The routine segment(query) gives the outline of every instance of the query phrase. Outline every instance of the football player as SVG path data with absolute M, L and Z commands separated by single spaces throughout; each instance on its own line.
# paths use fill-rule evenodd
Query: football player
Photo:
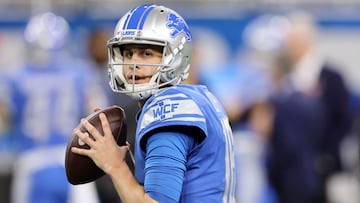
M 71 187 L 66 178 L 64 166 L 64 156 L 67 143 L 72 133 L 72 129 L 77 125 L 79 119 L 88 112 L 86 106 L 88 95 L 86 91 L 89 86 L 88 77 L 82 69 L 81 64 L 75 63 L 73 59 L 66 57 L 65 45 L 69 32 L 69 25 L 63 17 L 48 12 L 33 16 L 26 26 L 24 34 L 28 52 L 28 60 L 26 65 L 19 70 L 7 72 L 1 75 L 0 84 L 0 104 L 7 112 L 1 114 L 10 125 L 7 133 L 11 136 L 11 142 L 17 154 L 17 159 L 15 163 L 12 186 L 12 202 L 47 202 L 58 203 L 70 202 L 73 197 L 70 192 Z M 96 202 L 97 197 L 84 199 L 94 194 L 86 190 L 88 194 L 81 199 L 85 202 Z
M 127 202 L 235 202 L 234 193 L 235 184 L 234 179 L 235 169 L 233 149 L 232 130 L 229 125 L 227 116 L 219 101 L 208 90 L 206 86 L 179 84 L 188 77 L 192 53 L 192 37 L 188 26 L 184 19 L 172 9 L 162 6 L 150 4 L 146 4 L 134 8 L 127 12 L 119 21 L 115 29 L 113 38 L 108 41 L 110 85 L 115 92 L 128 94 L 137 101 L 141 109 L 137 116 L 137 126 L 135 150 L 135 175 L 132 174 L 125 162 L 124 158 L 128 150 L 127 146 L 118 147 L 111 133 L 106 115 L 100 114 L 104 132 L 99 132 L 87 121 L 81 119 L 81 122 L 93 136 L 94 140 L 89 138 L 77 129 L 73 130 L 85 143 L 89 145 L 91 149 L 72 148 L 72 152 L 90 157 L 98 166 L 110 176 L 122 201 Z

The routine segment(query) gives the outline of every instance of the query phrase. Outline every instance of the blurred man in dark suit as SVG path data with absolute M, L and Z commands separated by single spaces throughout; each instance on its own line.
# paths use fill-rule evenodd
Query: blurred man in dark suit
M 333 66 L 316 50 L 315 43 L 316 26 L 309 17 L 302 14 L 297 14 L 290 17 L 290 27 L 285 39 L 284 46 L 284 57 L 288 60 L 289 64 L 292 69 L 289 75 L 290 81 L 294 88 L 300 92 L 311 97 L 319 98 L 324 108 L 325 114 L 325 130 L 320 144 L 321 154 L 320 158 L 321 172 L 325 175 L 329 175 L 342 169 L 339 153 L 339 146 L 344 137 L 351 131 L 352 119 L 350 107 L 349 95 L 349 91 L 343 78 L 340 72 Z
M 292 133 L 304 131 L 304 134 L 299 134 L 296 141 L 304 141 L 306 151 L 297 151 L 304 154 L 314 153 L 307 158 L 308 164 L 301 165 L 305 168 L 303 171 L 314 176 L 308 180 L 309 194 L 313 193 L 313 196 L 309 195 L 309 199 L 303 199 L 309 202 L 327 202 L 326 185 L 327 179 L 333 174 L 341 170 L 341 162 L 339 153 L 340 145 L 345 136 L 350 132 L 352 123 L 351 118 L 349 98 L 349 93 L 344 80 L 336 68 L 329 64 L 316 48 L 315 38 L 316 26 L 312 20 L 307 15 L 298 13 L 289 16 L 289 26 L 284 36 L 283 47 L 279 60 L 283 70 L 288 70 L 285 77 L 286 83 L 294 95 L 301 95 L 296 98 L 288 99 L 284 104 L 280 104 L 278 109 L 279 115 L 286 112 L 284 117 L 279 117 L 278 123 L 282 127 L 273 133 L 281 139 Z M 291 125 L 285 124 L 291 121 L 291 116 L 295 116 L 292 124 L 296 124 L 295 128 L 291 129 Z M 291 199 L 290 194 L 285 195 L 286 202 L 295 202 L 295 199 Z M 273 170 L 272 174 L 280 173 L 287 168 Z M 274 149 L 277 148 L 280 143 L 274 140 Z M 307 178 L 312 176 L 305 176 L 300 181 L 306 182 Z M 303 143 L 299 142 L 293 144 L 297 147 Z M 288 106 L 289 111 L 285 111 L 284 106 Z M 289 129 L 289 134 L 283 131 L 285 129 Z M 287 178 L 280 175 L 279 182 L 283 178 Z M 294 192 L 299 189 L 306 190 L 305 188 L 297 188 Z M 311 191 L 311 181 L 314 187 Z M 296 180 L 296 176 L 289 179 Z M 308 117 L 300 117 L 307 114 Z M 282 144 L 289 144 L 290 141 Z M 297 198 L 293 194 L 292 198 Z
M 278 192 L 280 203 L 300 203 L 309 202 L 323 203 L 328 202 L 326 191 L 326 182 L 331 175 L 341 170 L 341 163 L 339 152 L 341 141 L 350 133 L 352 121 L 349 98 L 349 93 L 344 80 L 336 67 L 332 67 L 316 48 L 315 37 L 317 27 L 309 15 L 302 13 L 295 13 L 288 16 L 270 16 L 261 17 L 253 23 L 250 38 L 257 35 L 261 37 L 252 41 L 254 47 L 258 49 L 266 49 L 275 67 L 274 71 L 276 80 L 276 87 L 273 93 L 272 102 L 274 106 L 275 114 L 272 136 L 269 142 L 268 161 L 268 172 L 270 180 Z

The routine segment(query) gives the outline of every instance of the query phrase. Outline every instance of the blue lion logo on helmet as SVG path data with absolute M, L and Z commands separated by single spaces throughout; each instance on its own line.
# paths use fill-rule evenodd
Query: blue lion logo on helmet
M 182 18 L 173 13 L 170 13 L 168 17 L 168 21 L 169 21 L 167 25 L 168 28 L 173 29 L 171 33 L 170 32 L 171 37 L 175 38 L 175 37 L 181 33 L 184 33 L 186 37 L 187 41 L 191 41 L 192 37 L 191 36 L 189 27 L 187 25 Z

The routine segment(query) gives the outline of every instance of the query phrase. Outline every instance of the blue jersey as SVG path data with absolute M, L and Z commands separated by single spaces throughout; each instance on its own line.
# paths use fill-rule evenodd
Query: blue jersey
M 85 91 L 87 87 L 85 80 L 86 76 L 78 71 L 79 67 L 58 67 L 54 64 L 55 67 L 39 68 L 28 66 L 10 74 L 4 74 L 0 82 L 1 96 L 0 103 L 5 104 L 11 116 L 11 126 L 9 134 L 15 139 L 16 146 L 19 151 L 30 149 L 35 147 L 62 144 L 67 143 L 72 133 L 72 129 L 79 123 L 79 119 L 85 115 L 84 109 L 85 99 Z
M 57 202 L 61 203 L 66 202 L 71 199 L 70 192 L 71 187 L 66 178 L 64 164 L 65 152 L 66 146 L 72 134 L 72 130 L 78 125 L 80 119 L 86 115 L 87 111 L 86 104 L 88 101 L 89 77 L 84 67 L 80 67 L 80 63 L 74 63 L 71 61 L 61 61 L 61 64 L 53 62 L 46 67 L 36 67 L 29 65 L 16 71 L 2 74 L 0 81 L 0 104 L 5 106 L 10 116 L 10 126 L 8 134 L 18 155 L 15 163 L 14 172 L 14 178 L 12 186 L 12 199 L 16 202 Z
M 187 159 L 185 164 L 186 168 L 179 202 L 235 202 L 234 192 L 235 169 L 233 149 L 232 131 L 229 125 L 227 116 L 219 102 L 204 86 L 182 85 L 177 85 L 160 91 L 148 99 L 139 115 L 136 137 L 135 164 L 136 163 L 135 175 L 139 183 L 144 184 L 145 175 L 146 145 L 146 140 L 155 130 L 167 132 L 181 131 L 185 129 L 194 129 L 184 133 L 193 137 L 197 142 L 187 155 Z

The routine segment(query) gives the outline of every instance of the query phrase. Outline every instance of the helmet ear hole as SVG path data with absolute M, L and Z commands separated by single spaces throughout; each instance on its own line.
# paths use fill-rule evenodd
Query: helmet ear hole
M 175 76 L 175 71 L 169 71 L 168 73 L 168 77 L 170 80 L 174 78 Z

